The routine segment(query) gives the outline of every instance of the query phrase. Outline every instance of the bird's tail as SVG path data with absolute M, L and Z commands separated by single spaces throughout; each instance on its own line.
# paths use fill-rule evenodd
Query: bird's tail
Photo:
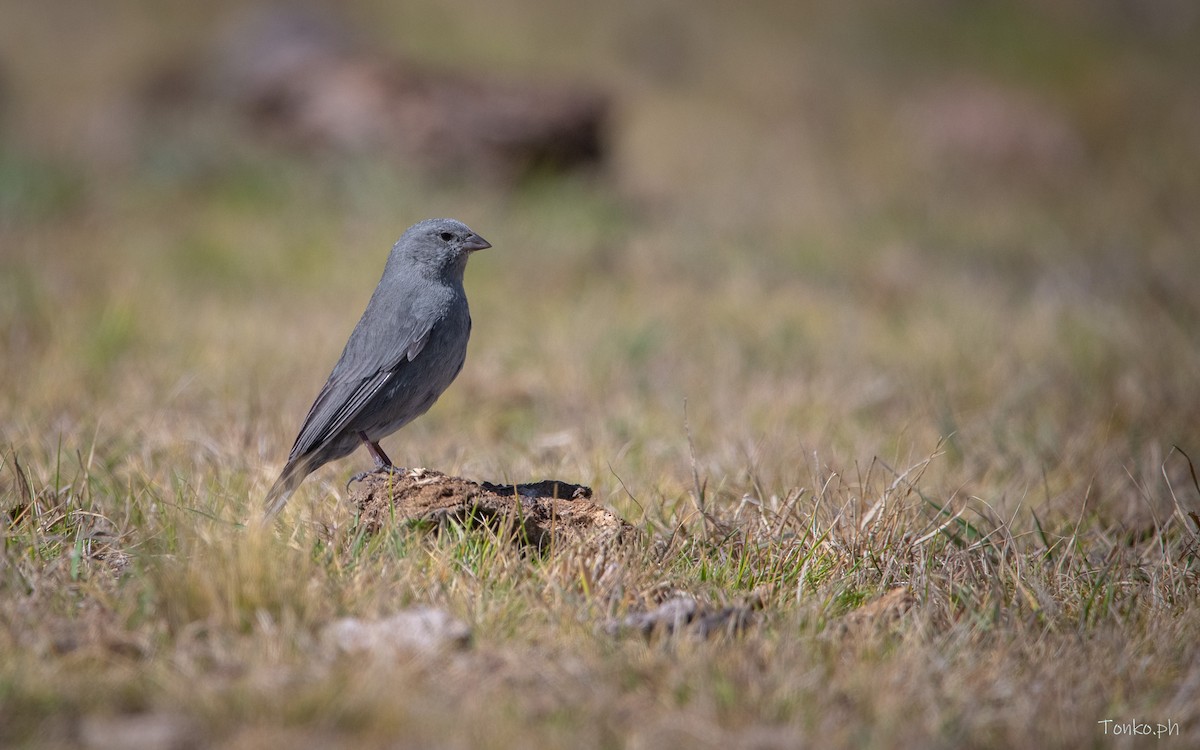
M 282 509 L 294 492 L 312 470 L 312 462 L 305 457 L 300 457 L 287 463 L 280 475 L 267 494 L 264 503 L 265 507 L 262 522 L 266 524 L 271 522 Z

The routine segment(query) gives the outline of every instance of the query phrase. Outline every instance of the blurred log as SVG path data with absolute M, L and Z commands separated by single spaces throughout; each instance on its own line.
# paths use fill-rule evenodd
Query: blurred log
M 177 108 L 181 102 L 172 92 L 203 91 L 218 104 L 247 119 L 259 134 L 302 148 L 328 148 L 351 152 L 391 155 L 438 173 L 513 178 L 533 172 L 567 170 L 600 165 L 606 157 L 605 130 L 610 103 L 608 97 L 589 85 L 499 81 L 489 75 L 440 70 L 397 59 L 369 48 L 332 19 L 292 9 L 274 9 L 239 20 L 218 46 L 212 62 L 184 67 L 198 86 L 188 86 L 179 66 L 167 66 L 146 89 L 150 101 Z

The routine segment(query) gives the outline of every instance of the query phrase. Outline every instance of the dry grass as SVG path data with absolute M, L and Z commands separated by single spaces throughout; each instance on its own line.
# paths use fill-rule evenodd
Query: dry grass
M 12 93 L 0 146 L 0 529 L 0 744 L 17 746 L 866 747 L 1119 745 L 1098 721 L 1176 723 L 1171 745 L 1200 743 L 1200 488 L 1187 455 L 1199 460 L 1200 188 L 1200 97 L 1195 22 L 1185 7 L 1122 17 L 1121 4 L 983 5 L 926 23 L 887 10 L 767 4 L 752 14 L 718 8 L 563 12 L 516 0 L 433 13 L 421 4 L 356 3 L 355 17 L 395 32 L 394 46 L 439 62 L 575 72 L 611 85 L 622 106 L 609 179 L 546 179 L 508 189 L 428 182 L 395 166 L 327 156 L 310 160 L 224 132 L 130 136 L 106 102 L 205 20 L 189 3 L 157 23 L 131 2 L 100 18 L 70 7 L 18 1 L 11 9 L 37 36 L 0 31 Z M 397 460 L 481 480 L 578 480 L 643 532 L 639 541 L 608 555 L 523 555 L 489 534 L 396 528 L 369 538 L 355 533 L 341 485 L 362 457 L 320 471 L 302 487 L 278 527 L 263 535 L 243 528 L 279 468 L 298 423 L 371 290 L 390 242 L 411 220 L 455 214 L 494 242 L 467 270 L 476 329 L 464 373 L 433 411 L 386 446 Z M 473 628 L 468 650 L 379 662 L 330 656 L 319 631 L 338 616 L 382 617 L 412 604 L 442 607 Z M 609 636 L 600 625 L 684 591 L 711 607 L 762 602 L 749 630 L 710 638 Z M 93 66 L 68 65 L 47 54 L 70 44 Z

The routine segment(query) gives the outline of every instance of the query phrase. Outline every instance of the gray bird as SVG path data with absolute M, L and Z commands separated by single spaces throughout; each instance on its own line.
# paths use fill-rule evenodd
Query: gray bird
M 462 279 L 469 254 L 492 246 L 460 221 L 449 219 L 430 219 L 411 226 L 393 246 L 379 283 L 329 377 L 311 407 L 283 469 L 266 498 L 266 520 L 277 514 L 307 475 L 329 462 L 350 455 L 360 443 L 365 444 L 379 471 L 395 468 L 378 442 L 426 412 L 461 371 L 472 325 Z

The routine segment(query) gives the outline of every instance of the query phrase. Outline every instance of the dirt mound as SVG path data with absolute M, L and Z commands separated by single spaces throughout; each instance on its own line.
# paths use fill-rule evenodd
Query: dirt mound
M 603 547 L 628 538 L 634 529 L 631 525 L 590 501 L 591 489 L 584 486 L 553 480 L 513 485 L 478 483 L 426 469 L 400 470 L 394 473 L 374 473 L 353 484 L 348 499 L 359 509 L 359 522 L 371 533 L 407 522 L 428 522 L 440 526 L 447 523 L 484 525 L 498 532 L 510 534 L 514 543 L 546 551 L 561 547 Z

